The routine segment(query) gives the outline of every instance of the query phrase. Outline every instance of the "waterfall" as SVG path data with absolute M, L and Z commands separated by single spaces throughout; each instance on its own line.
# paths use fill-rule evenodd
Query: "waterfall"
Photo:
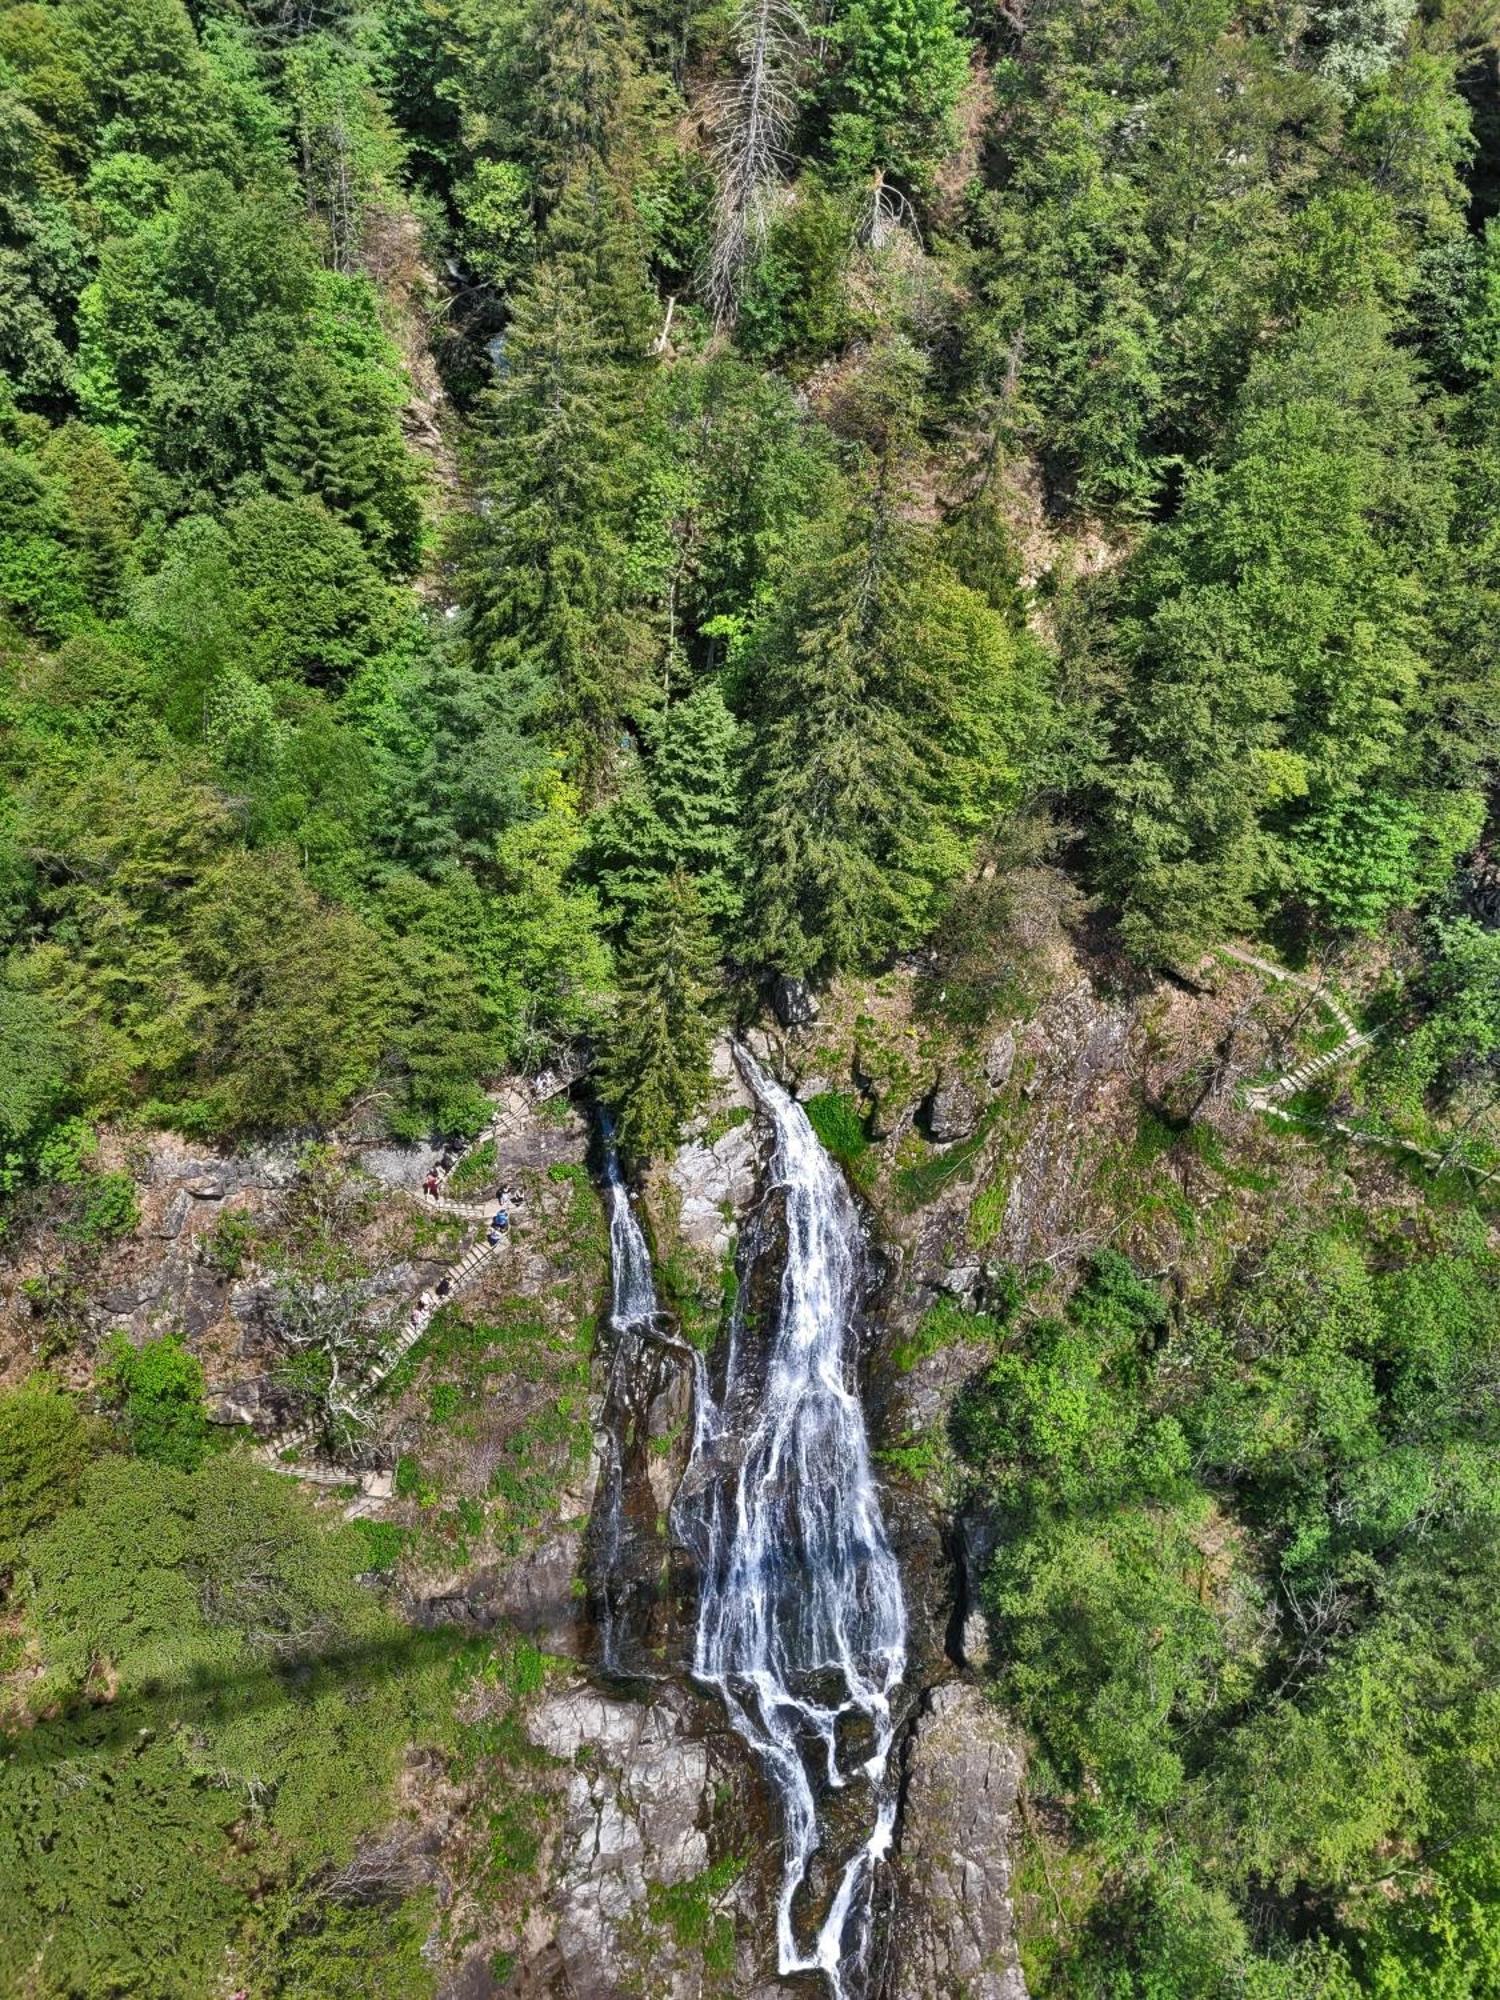
M 606 1127 L 605 1183 L 608 1200 L 611 1267 L 611 1299 L 610 1324 L 621 1333 L 654 1325 L 658 1309 L 649 1251 L 623 1184 L 613 1140 Z
M 659 1309 L 648 1248 L 623 1183 L 608 1122 L 604 1126 L 606 1191 L 609 1213 L 611 1300 L 609 1318 L 612 1346 L 601 1420 L 602 1439 L 599 1484 L 591 1527 L 593 1569 L 597 1580 L 595 1616 L 599 1634 L 601 1665 L 609 1672 L 620 1671 L 620 1632 L 635 1587 L 620 1560 L 626 1532 L 629 1439 L 640 1421 L 642 1398 L 648 1403 L 655 1386 L 655 1368 L 643 1366 L 643 1340 L 654 1332 Z
M 785 1213 L 786 1251 L 774 1324 L 753 1339 L 742 1304 L 731 1322 L 721 1391 L 715 1398 L 705 1370 L 699 1373 L 692 1458 L 677 1506 L 681 1532 L 700 1558 L 701 1584 L 693 1673 L 723 1699 L 733 1726 L 757 1754 L 781 1803 L 783 1862 L 777 1921 L 780 1972 L 822 1971 L 836 2000 L 852 1995 L 868 1949 L 876 1864 L 891 1846 L 897 1804 L 888 1760 L 893 1736 L 892 1699 L 905 1669 L 906 1623 L 899 1573 L 884 1527 L 855 1377 L 854 1332 L 862 1263 L 859 1223 L 849 1192 L 801 1108 L 741 1050 L 736 1057 L 775 1136 L 760 1218 L 779 1200 Z M 868 1832 L 846 1863 L 809 1948 L 800 1945 L 794 1906 L 820 1842 L 819 1789 L 861 1787 L 868 1796 Z

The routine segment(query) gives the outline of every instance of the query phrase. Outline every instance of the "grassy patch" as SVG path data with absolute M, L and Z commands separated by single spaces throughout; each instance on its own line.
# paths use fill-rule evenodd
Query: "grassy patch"
M 495 1185 L 497 1166 L 497 1149 L 494 1139 L 488 1139 L 460 1160 L 448 1177 L 445 1192 L 454 1198 L 460 1199 L 487 1186 Z
M 998 1318 L 966 1311 L 955 1299 L 940 1300 L 923 1316 L 910 1338 L 896 1343 L 892 1351 L 892 1360 L 898 1371 L 909 1372 L 921 1362 L 944 1347 L 960 1341 L 997 1338 L 1003 1331 L 1003 1322 Z
M 821 1144 L 852 1178 L 856 1179 L 869 1151 L 870 1142 L 858 1101 L 852 1094 L 843 1092 L 823 1092 L 806 1099 L 803 1108 Z
M 921 1207 L 934 1199 L 948 1187 L 972 1171 L 999 1113 L 999 1105 L 990 1104 L 971 1137 L 939 1153 L 932 1153 L 899 1169 L 895 1177 L 896 1187 L 908 1207 Z
M 933 1436 L 909 1439 L 906 1443 L 885 1448 L 875 1454 L 877 1462 L 888 1471 L 913 1480 L 925 1479 L 940 1469 L 943 1463 L 943 1452 L 939 1441 Z
M 734 1965 L 735 1932 L 732 1918 L 715 1910 L 714 1905 L 738 1879 L 744 1868 L 743 1858 L 730 1854 L 684 1883 L 669 1886 L 649 1885 L 647 1907 L 651 1922 L 670 1931 L 677 1946 L 683 1951 L 701 1953 L 705 1972 L 715 1977 L 726 1977 Z

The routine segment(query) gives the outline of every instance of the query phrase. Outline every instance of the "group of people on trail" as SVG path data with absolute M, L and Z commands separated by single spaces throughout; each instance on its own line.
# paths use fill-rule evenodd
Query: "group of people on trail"
M 520 1207 L 524 1201 L 524 1190 L 503 1183 L 495 1189 L 496 1207 L 488 1223 L 485 1241 L 491 1247 L 498 1245 L 511 1223 L 511 1209 Z M 438 1160 L 428 1171 L 422 1183 L 424 1195 L 435 1200 L 441 1195 L 445 1182 L 463 1156 L 465 1148 L 452 1144 L 445 1147 Z M 445 1276 L 431 1292 L 423 1292 L 412 1314 L 413 1322 L 424 1321 L 452 1294 L 452 1276 Z
M 502 1230 L 509 1226 L 508 1207 L 520 1207 L 525 1199 L 522 1188 L 502 1185 L 495 1189 L 495 1199 L 499 1205 L 492 1221 L 492 1226 Z M 444 1183 L 452 1169 L 451 1161 L 456 1157 L 445 1153 L 440 1163 L 429 1170 L 422 1184 L 424 1194 L 435 1200 L 441 1193 Z

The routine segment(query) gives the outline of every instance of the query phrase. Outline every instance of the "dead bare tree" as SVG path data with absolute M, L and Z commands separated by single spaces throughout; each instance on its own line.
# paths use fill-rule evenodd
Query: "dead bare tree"
M 717 187 L 713 209 L 713 235 L 705 275 L 705 288 L 717 321 L 724 325 L 733 319 L 742 272 L 765 238 L 775 194 L 781 183 L 781 160 L 796 108 L 796 77 L 806 46 L 806 25 L 787 0 L 746 0 L 735 22 L 735 44 L 740 73 L 716 91 L 713 112 Z

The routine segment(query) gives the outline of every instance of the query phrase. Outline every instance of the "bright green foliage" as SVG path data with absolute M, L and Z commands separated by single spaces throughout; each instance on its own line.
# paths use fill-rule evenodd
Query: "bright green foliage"
M 1091 1906 L 1055 1933 L 1032 1975 L 1044 1995 L 1119 1990 L 1178 1996 L 1405 1993 L 1426 1967 L 1466 1994 L 1449 1930 L 1458 1909 L 1472 1913 L 1478 1954 L 1488 1949 L 1500 1817 L 1482 1777 L 1497 1746 L 1483 1610 L 1495 1582 L 1493 1517 L 1500 1498 L 1494 1418 L 1482 1391 L 1500 1348 L 1494 1256 L 1460 1227 L 1449 1250 L 1395 1255 L 1336 1231 L 1289 1236 L 1207 1314 L 1173 1325 L 1161 1295 L 1114 1255 L 1098 1259 L 1062 1321 L 1022 1325 L 960 1409 L 956 1433 L 1005 1522 L 987 1580 L 1001 1695 L 1021 1710 L 1036 1743 L 1029 1784 L 1066 1814 Z
M 162 1335 L 135 1347 L 127 1335 L 119 1331 L 106 1343 L 96 1381 L 103 1396 L 120 1407 L 122 1423 L 133 1450 L 140 1457 L 190 1472 L 200 1463 L 208 1443 L 208 1425 L 203 1406 L 204 1377 L 201 1364 L 173 1335 Z
M 917 180 L 928 162 L 951 142 L 951 116 L 968 71 L 969 54 L 955 0 L 848 0 L 839 13 L 836 32 L 844 57 L 836 78 L 837 100 L 847 107 L 834 113 L 831 131 L 832 150 L 840 168 L 853 174 L 877 169 Z
M 84 1470 L 102 1447 L 101 1426 L 91 1423 L 79 1410 L 75 1401 L 43 1378 L 0 1396 L 0 1571 L 14 1567 L 26 1536 L 41 1528 L 75 1499 Z
M 1500 1044 L 1484 835 L 1500 716 L 1500 272 L 1494 22 L 1457 0 L 1058 0 L 963 10 L 944 0 L 854 0 L 805 22 L 775 10 L 790 113 L 756 172 L 733 332 L 711 332 L 707 273 L 746 41 L 723 7 L 612 0 L 30 0 L 0 13 L 0 1187 L 50 1247 L 22 1287 L 44 1353 L 89 1330 L 91 1268 L 139 1219 L 130 1175 L 100 1169 L 102 1119 L 220 1139 L 378 1116 L 398 1135 L 481 1129 L 493 1079 L 588 1046 L 637 1162 L 669 1150 L 708 1089 L 707 1032 L 724 967 L 747 1003 L 774 970 L 832 976 L 920 951 L 919 1008 L 943 1032 L 1026 1011 L 1086 908 L 1099 967 L 1116 939 L 1148 962 L 1268 926 L 1284 949 L 1373 936 L 1393 971 L 1358 1088 L 1418 1127 L 1483 1126 Z M 993 1670 L 1034 1744 L 1028 1843 L 1072 1846 L 1030 1900 L 1055 1915 L 1031 1983 L 1038 2000 L 1481 2000 L 1495 1977 L 1493 1257 L 1436 1209 L 1367 1244 L 1351 1205 L 1333 1233 L 1287 1227 L 1276 1254 L 1179 1297 L 1107 1254 L 1043 1314 L 928 1315 L 897 1362 L 976 1334 L 987 1347 L 954 1431 L 997 1515 Z M 0 1404 L 0 1556 L 31 1589 L 20 1746 L 0 1770 L 0 1932 L 37 1994 L 421 1994 L 432 1988 L 431 1902 L 344 1866 L 389 1814 L 395 1758 L 429 1731 L 428 1655 L 377 1608 L 391 1537 L 319 1527 L 294 1491 L 205 1446 L 197 1364 L 170 1338 L 105 1362 L 136 1456 L 84 1467 L 97 1433 L 67 1400 L 28 1387 Z M 316 1399 L 373 1343 L 359 1193 L 310 1155 L 269 1299 L 291 1372 Z M 518 1544 L 555 1511 L 589 1439 L 573 1350 L 565 1392 L 528 1418 L 486 1504 L 446 1514 L 444 1532 Z M 500 1780 L 476 1868 L 508 1897 L 547 1845 L 511 1720 L 474 1731 Z M 736 1947 L 709 1873 L 651 1908 L 721 1981 Z M 896 1171 L 898 1200 L 949 1198 L 992 1147 L 1007 1095 L 968 1141 Z M 874 1171 L 850 1104 L 811 1112 L 847 1166 Z M 439 1426 L 484 1394 L 478 1367 L 427 1398 Z M 994 1238 L 1009 1169 L 997 1158 L 970 1236 Z M 409 1453 L 401 1492 L 430 1504 L 435 1474 Z M 574 1234 L 599 1223 L 580 1178 Z M 934 1467 L 931 1438 L 891 1462 Z
M 632 924 L 621 959 L 619 1007 L 600 1066 L 601 1089 L 615 1113 L 618 1142 L 626 1160 L 644 1163 L 672 1149 L 680 1138 L 682 1123 L 704 1102 L 710 1086 L 708 1008 L 714 984 L 713 945 L 702 903 L 689 876 L 679 872 L 663 877 Z
M 445 1673 L 440 1649 L 401 1635 L 355 1579 L 363 1559 L 353 1531 L 322 1527 L 300 1492 L 275 1475 L 220 1456 L 190 1474 L 139 1459 L 102 1460 L 84 1474 L 77 1504 L 27 1543 L 31 1617 L 47 1668 L 46 1689 L 62 1712 L 24 1733 L 0 1777 L 0 1911 L 11 1947 L 31 1966 L 38 1991 L 173 1996 L 210 1990 L 250 1921 L 253 1898 L 342 1867 L 384 1816 L 403 1740 L 424 1728 Z M 285 1938 L 274 1950 L 312 1979 L 313 1945 Z M 411 1992 L 410 1943 L 398 1927 L 387 1948 Z M 348 1945 L 348 1925 L 331 1912 L 331 1977 Z M 94 1672 L 107 1676 L 114 1698 L 100 1701 Z

